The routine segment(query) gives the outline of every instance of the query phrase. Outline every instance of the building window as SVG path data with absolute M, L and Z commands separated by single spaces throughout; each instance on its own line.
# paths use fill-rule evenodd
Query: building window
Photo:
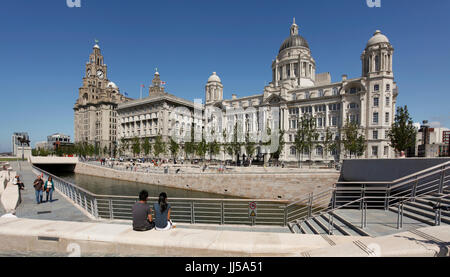
M 385 98 L 386 102 L 385 100 L 386 106 L 390 106 L 390 97 L 387 97 Z
M 333 96 L 337 96 L 338 94 L 338 88 L 337 87 L 333 87 Z
M 319 145 L 316 149 L 316 155 L 321 156 L 323 155 L 323 148 L 320 146 Z
M 378 139 L 378 130 L 373 130 L 373 139 L 376 140 Z
M 385 123 L 388 124 L 389 124 L 390 120 L 390 116 L 389 112 L 386 112 L 385 115 Z
M 324 97 L 324 93 L 323 89 L 320 89 L 319 92 L 319 97 Z
M 384 149 L 384 156 L 388 156 L 389 151 L 389 147 L 387 146 L 385 146 Z
M 355 94 L 357 92 L 357 88 L 351 88 L 350 90 L 350 94 Z
M 374 124 L 378 124 L 378 112 L 374 112 L 373 115 L 373 122 Z
M 305 99 L 310 99 L 311 95 L 310 92 L 305 92 Z
M 378 156 L 378 146 L 372 146 L 372 155 L 374 156 Z
M 290 155 L 294 155 L 295 157 L 296 153 L 296 148 L 295 147 L 291 147 L 290 150 Z
M 374 86 L 374 91 L 379 91 L 379 87 L 381 87 L 377 84 L 375 85 Z
M 386 84 L 386 91 L 388 91 L 389 93 L 390 89 L 390 84 Z
M 323 122 L 322 118 L 317 118 L 317 123 L 318 127 L 322 127 L 323 126 Z
M 351 109 L 355 109 L 359 107 L 359 105 L 355 103 L 350 103 L 348 107 Z
M 373 98 L 373 105 L 376 107 L 380 106 L 379 105 L 379 99 L 380 98 L 377 97 Z

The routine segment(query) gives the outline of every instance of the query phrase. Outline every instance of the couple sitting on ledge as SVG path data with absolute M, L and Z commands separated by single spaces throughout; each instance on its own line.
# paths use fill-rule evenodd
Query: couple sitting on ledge
M 133 217 L 133 230 L 138 231 L 146 231 L 150 230 L 154 228 L 157 230 L 169 230 L 176 227 L 175 226 L 170 219 L 171 206 L 167 202 L 167 194 L 163 192 L 159 195 L 158 203 L 154 203 L 153 207 L 155 214 L 155 219 L 153 220 L 152 212 L 152 208 L 147 204 L 148 192 L 144 190 L 139 193 L 139 201 L 134 204 L 132 209 Z

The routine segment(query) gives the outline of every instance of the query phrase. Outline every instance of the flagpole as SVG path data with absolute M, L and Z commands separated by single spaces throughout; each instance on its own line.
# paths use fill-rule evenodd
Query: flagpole
M 140 87 L 140 99 L 142 99 L 142 84 Z

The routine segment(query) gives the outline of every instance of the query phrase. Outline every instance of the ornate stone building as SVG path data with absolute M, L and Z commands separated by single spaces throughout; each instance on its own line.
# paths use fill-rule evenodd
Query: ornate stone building
M 143 139 L 148 138 L 152 144 L 159 134 L 164 142 L 168 142 L 170 137 L 177 139 L 181 144 L 182 140 L 180 138 L 190 136 L 190 131 L 192 127 L 200 134 L 203 126 L 202 115 L 203 105 L 200 103 L 196 103 L 178 97 L 165 91 L 161 81 L 159 73 L 155 72 L 152 84 L 149 88 L 149 92 L 148 96 L 142 99 L 138 99 L 119 104 L 117 108 L 117 114 L 119 121 L 118 128 L 118 140 L 119 144 L 126 140 L 130 141 L 129 146 L 133 138 Z M 129 150 L 123 154 L 131 155 L 131 151 Z
M 206 108 L 211 107 L 220 109 L 224 115 L 227 110 L 240 109 L 245 111 L 224 116 L 221 123 L 222 127 L 231 126 L 236 122 L 243 122 L 244 132 L 254 132 L 259 135 L 265 130 L 267 121 L 272 130 L 278 127 L 285 131 L 284 138 L 285 146 L 279 159 L 288 162 L 297 161 L 302 156 L 304 161 L 310 159 L 314 161 L 341 159 L 346 155 L 345 151 L 335 151 L 328 153 L 324 153 L 322 144 L 327 129 L 333 134 L 333 138 L 337 140 L 342 136 L 342 129 L 347 121 L 354 122 L 358 124 L 367 141 L 367 146 L 364 158 L 392 158 L 395 154 L 388 141 L 387 132 L 393 122 L 398 91 L 394 78 L 393 67 L 393 48 L 387 37 L 377 30 L 367 43 L 361 55 L 362 73 L 360 77 L 349 79 L 345 74 L 339 82 L 332 82 L 330 73 L 316 73 L 316 63 L 308 43 L 298 32 L 298 26 L 294 20 L 290 30 L 290 35 L 282 44 L 275 59 L 271 64 L 272 74 L 272 82 L 264 88 L 263 94 L 239 98 L 234 93 L 231 99 L 223 100 L 223 84 L 215 72 L 208 80 L 205 90 Z M 294 146 L 295 137 L 297 132 L 299 119 L 306 114 L 315 116 L 317 129 L 320 135 L 310 156 L 298 154 Z M 222 156 L 221 159 L 228 159 L 231 157 Z M 273 118 L 273 111 L 278 111 Z
M 115 146 L 117 139 L 117 113 L 116 109 L 119 103 L 123 103 L 129 99 L 120 93 L 120 91 L 116 84 L 108 80 L 107 66 L 104 62 L 104 59 L 99 46 L 95 44 L 91 53 L 85 67 L 85 75 L 83 78 L 83 84 L 79 91 L 79 95 L 74 107 L 74 133 L 75 135 L 74 142 L 77 143 L 83 142 L 95 145 L 103 152 L 110 153 L 111 149 Z

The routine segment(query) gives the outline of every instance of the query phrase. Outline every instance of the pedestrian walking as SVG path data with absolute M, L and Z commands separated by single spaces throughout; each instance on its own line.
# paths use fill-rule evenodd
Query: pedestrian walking
M 43 193 L 43 187 L 44 183 L 41 176 L 39 175 L 35 180 L 33 184 L 34 188 L 35 188 L 36 200 L 37 204 L 38 204 L 42 203 Z
M 54 189 L 54 184 L 53 180 L 51 176 L 49 176 L 47 181 L 45 182 L 44 189 L 46 192 L 46 202 L 48 202 L 49 201 L 49 197 L 50 195 L 50 202 L 53 202 L 52 197 Z

